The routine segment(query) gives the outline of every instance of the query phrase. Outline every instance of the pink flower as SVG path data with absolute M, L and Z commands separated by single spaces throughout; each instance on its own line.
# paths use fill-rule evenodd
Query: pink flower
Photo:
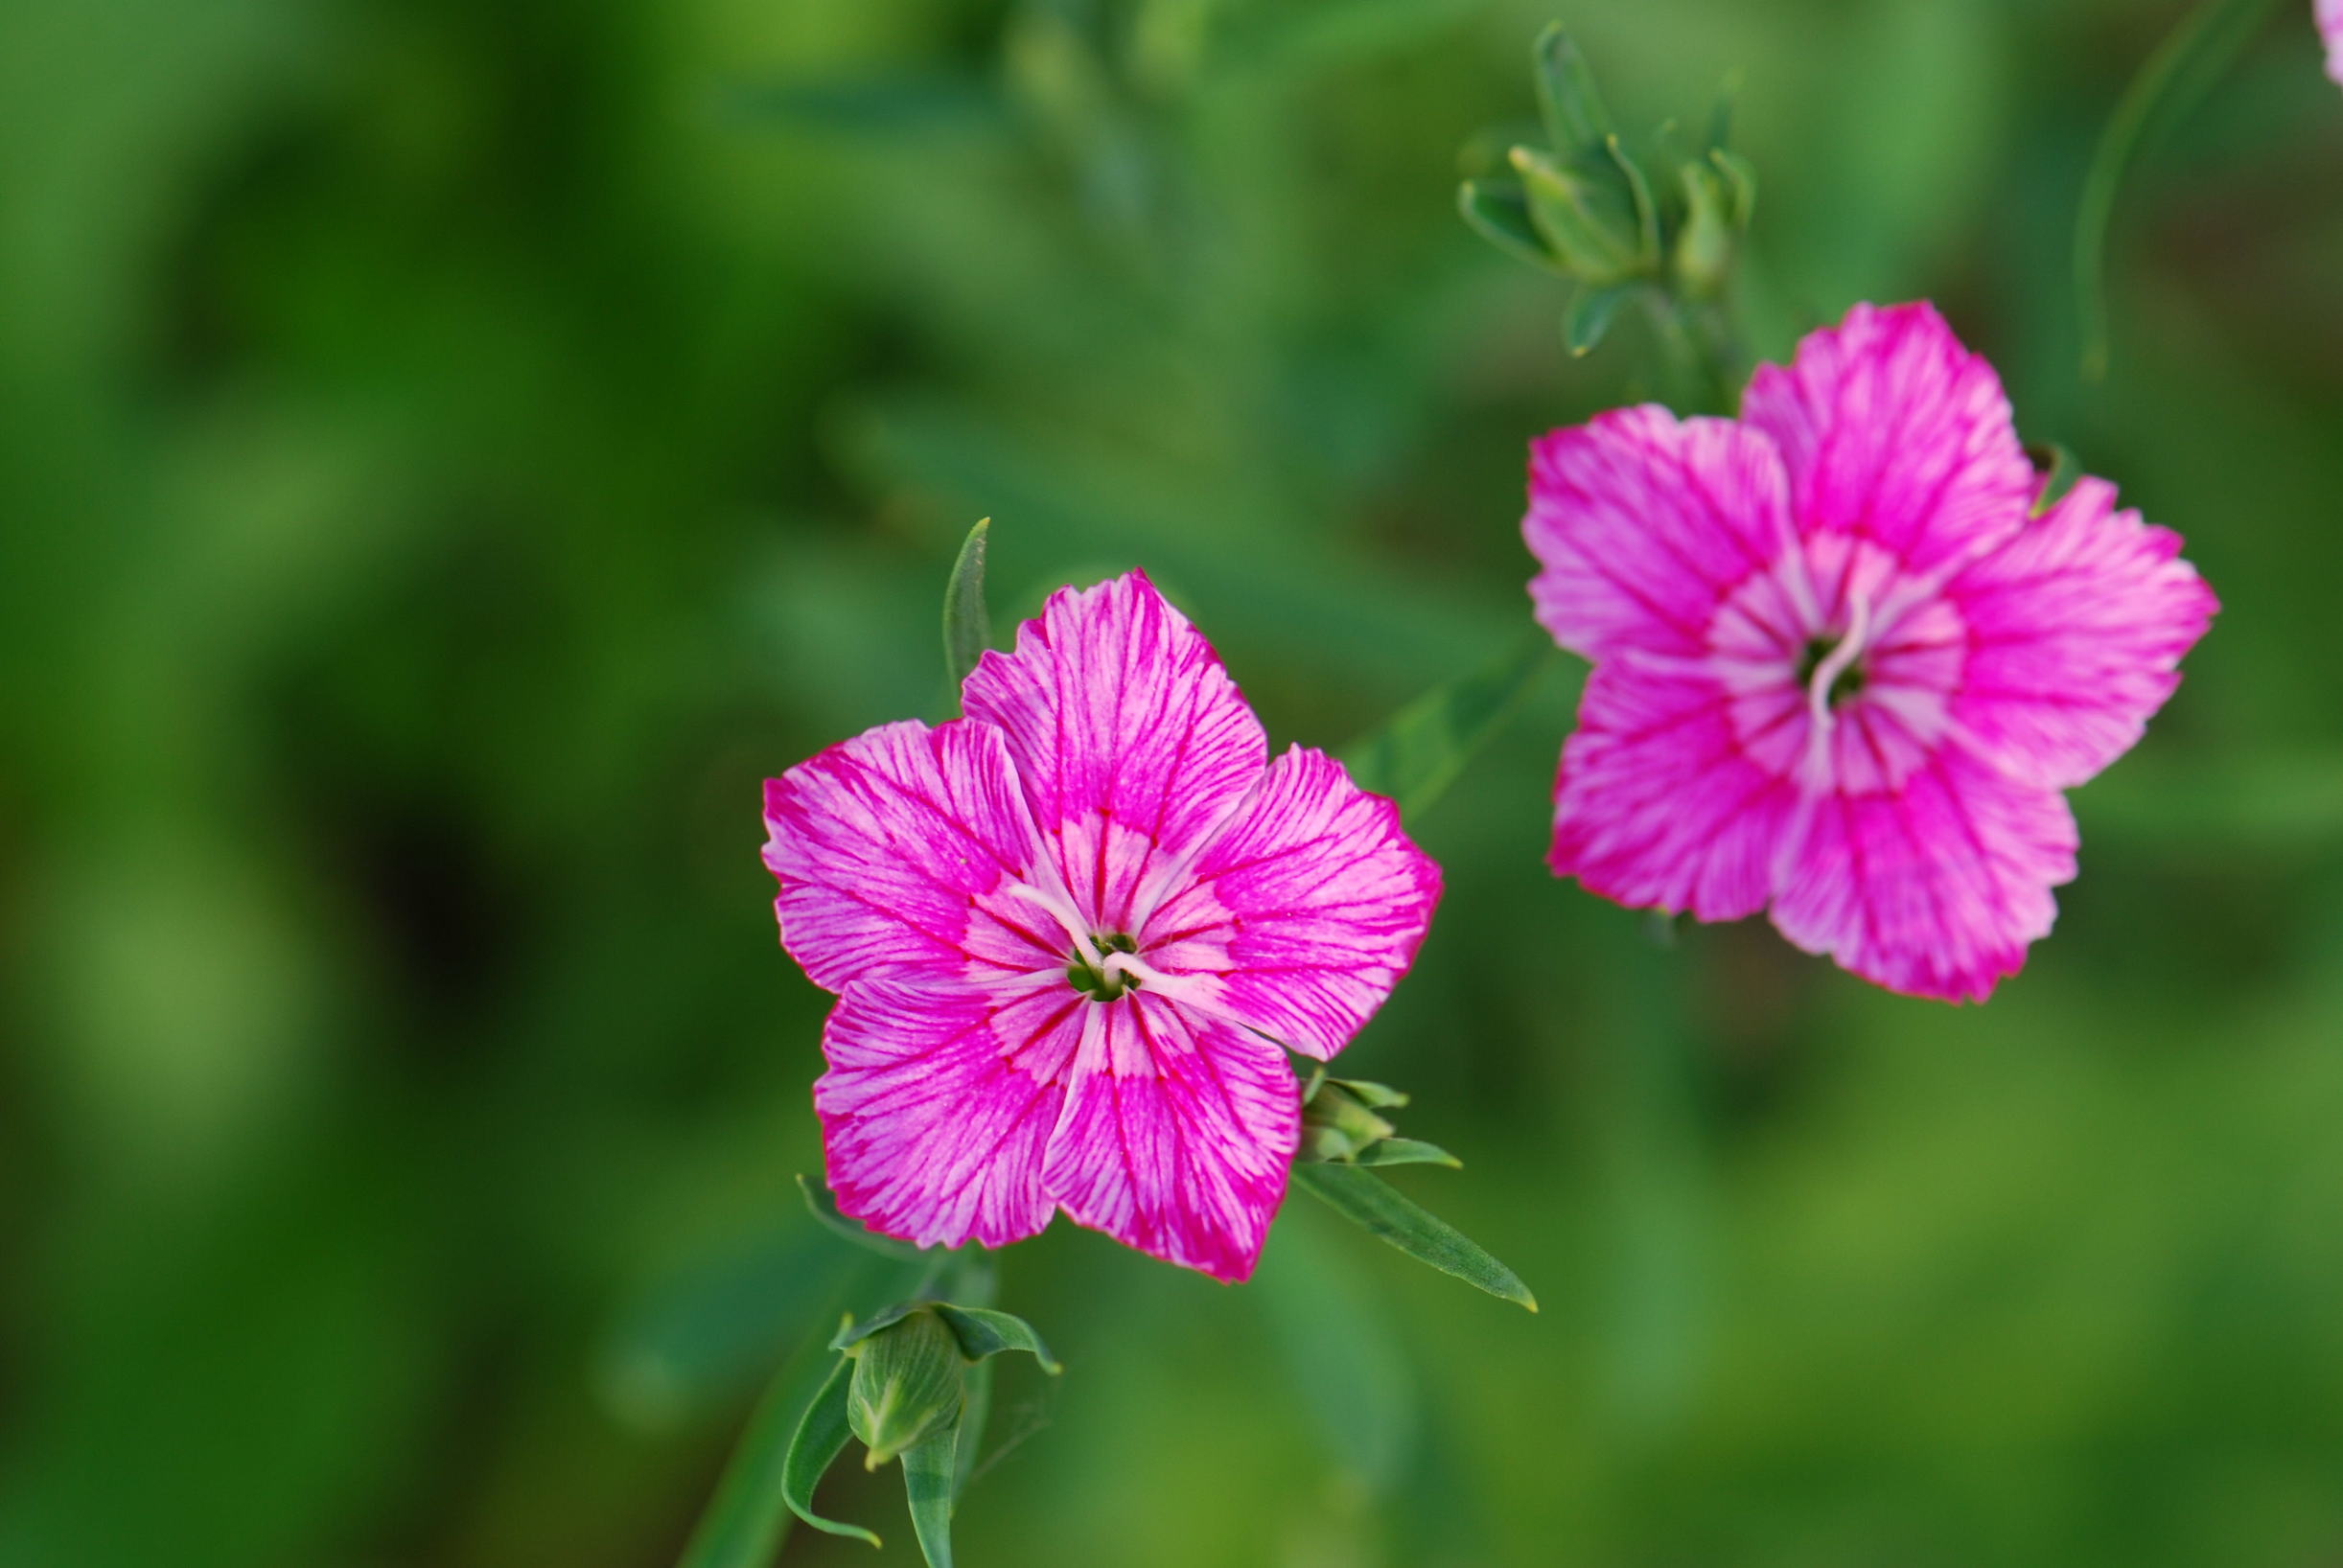
M 1330 1059 L 1361 1028 L 1410 964 L 1439 894 L 1439 871 L 1402 832 L 1392 803 L 1356 788 L 1338 762 L 1305 748 L 1269 761 L 1264 732 L 1207 642 L 1138 572 L 1082 591 L 1062 588 L 1018 635 L 1014 654 L 987 653 L 963 685 L 964 719 L 936 726 L 895 722 L 834 747 L 765 786 L 766 863 L 778 879 L 782 942 L 817 983 L 840 995 L 823 1037 L 829 1067 L 815 1088 L 830 1183 L 845 1213 L 916 1244 L 1007 1243 L 1039 1233 L 1057 1211 L 1151 1255 L 1233 1281 L 1250 1274 L 1283 1193 L 1299 1137 L 1298 1086 L 1284 1050 Z
M 2343 83 L 2343 0 L 2317 0 L 2316 11 L 2317 25 L 2328 49 L 2328 72 L 2339 83 Z
M 1616 902 L 1725 921 L 1766 910 L 1792 943 L 1896 991 L 1983 1001 L 2053 922 L 2053 888 L 2073 879 L 2076 835 L 2063 796 L 2130 748 L 2177 683 L 2176 666 L 2217 607 L 2171 534 L 2115 507 L 2112 486 L 2087 477 L 2039 518 L 2031 515 L 2043 485 L 2020 448 L 1997 376 L 1924 304 L 1853 311 L 1839 328 L 1810 334 L 1791 366 L 1759 369 L 1738 420 L 1676 418 L 1658 406 L 1620 409 L 1535 444 L 1524 536 L 1543 568 L 1530 586 L 1537 616 L 1563 646 L 1595 662 L 1558 777 L 1552 867 Z

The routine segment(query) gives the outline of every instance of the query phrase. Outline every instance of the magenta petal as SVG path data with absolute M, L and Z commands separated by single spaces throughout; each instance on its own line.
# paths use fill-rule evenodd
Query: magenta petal
M 1357 789 L 1339 763 L 1314 749 L 1295 748 L 1277 760 L 1139 934 L 1148 962 L 1168 974 L 1188 978 L 1197 1003 L 1267 1033 L 1296 1050 L 1324 1060 L 1341 1049 L 1380 1006 L 1407 969 L 1427 929 L 1440 890 L 1440 870 L 1405 837 L 1392 802 Z
M 2179 536 L 2144 523 L 2136 511 L 2115 511 L 2113 486 L 2085 478 L 2055 507 L 2003 546 L 1961 571 L 1946 588 L 1966 628 L 1966 658 L 1950 706 L 1953 717 L 2004 772 L 2037 784 L 2065 789 L 2088 780 L 2138 741 L 2147 721 L 2177 687 L 2179 660 L 2203 634 L 2217 606 L 2215 595 L 2179 553 Z
M 2343 83 L 2343 0 L 2317 0 L 2316 16 L 2319 29 L 2328 50 L 2328 73 L 2337 83 Z
M 1582 427 L 1556 430 L 1533 445 L 1524 541 L 1543 566 L 1530 588 L 1537 618 L 1565 648 L 1592 659 L 1630 648 L 1692 657 L 1708 649 L 1717 606 L 1736 586 L 1779 558 L 1790 542 L 1786 479 L 1779 456 L 1764 437 L 1726 420 L 1699 418 L 1680 422 L 1664 408 L 1650 405 L 1607 412 Z
M 2016 436 L 2007 397 L 1991 365 L 1962 346 L 1931 304 L 1884 308 L 1857 305 L 1839 328 L 1808 334 L 1790 367 L 1760 366 L 1745 393 L 1742 420 L 1771 437 L 1788 465 L 1794 515 L 1802 535 L 1838 531 L 1876 542 L 1916 575 L 1960 563 L 1991 546 L 2022 524 L 2039 482 Z
M 1557 784 L 1552 866 L 1558 875 L 1576 876 L 1589 889 L 1628 906 L 1685 912 L 1710 922 L 1739 918 L 1761 911 L 1774 893 L 1777 867 L 1799 796 L 1788 774 L 1807 736 L 1807 714 L 1795 692 L 1764 688 L 1737 697 L 1712 674 L 1641 669 L 1631 659 L 1599 664 L 1588 680 L 1577 730 L 1566 743 Z
M 829 1182 L 843 1211 L 885 1234 L 924 1245 L 1005 1244 L 1041 1232 L 1054 1211 L 1043 1179 L 1046 1152 L 1065 1097 L 1058 1084 L 1073 1059 L 1088 1003 L 1055 976 L 1022 987 L 931 985 L 883 978 L 849 985 L 824 1029 L 824 1049 L 830 1067 L 815 1087 Z
M 1065 1111 L 1049 1149 L 1045 1181 L 1049 1193 L 1075 1220 L 1150 1255 L 1233 1282 L 1249 1277 L 1282 1197 L 1299 1137 L 1298 1087 L 1279 1048 L 1246 1031 L 1141 992 L 1112 1003 L 1088 1006 Z
M 903 720 L 837 745 L 765 785 L 766 862 L 781 885 L 777 903 L 783 943 L 818 985 L 838 992 L 854 979 L 909 972 L 942 978 L 1031 969 L 1048 957 L 1022 931 L 1032 910 L 994 892 L 1036 864 L 1041 849 L 997 730 L 959 721 L 935 728 Z
M 1817 798 L 1803 846 L 1774 908 L 1774 922 L 1786 937 L 1808 952 L 1829 954 L 1848 969 L 1893 990 L 1950 1001 L 1984 1000 L 1999 980 L 2020 969 L 2029 944 L 2049 933 L 2056 911 L 2051 889 L 2074 877 L 2076 836 L 2065 799 L 2056 792 L 2014 780 L 1949 747 L 1891 793 Z
M 1140 572 L 1084 589 L 1053 593 L 1041 617 L 1020 627 L 1013 655 L 986 654 L 963 685 L 964 711 L 1002 731 L 1035 817 L 1085 914 L 1104 929 L 1123 930 L 1149 879 L 1199 842 L 1259 777 L 1267 757 L 1264 732 L 1208 643 Z

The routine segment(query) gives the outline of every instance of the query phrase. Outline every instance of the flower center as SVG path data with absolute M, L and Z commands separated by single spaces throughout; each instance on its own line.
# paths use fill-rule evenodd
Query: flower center
M 1136 988 L 1142 983 L 1138 976 L 1108 961 L 1108 954 L 1136 954 L 1138 946 L 1133 938 L 1124 933 L 1097 933 L 1090 939 L 1101 957 L 1095 965 L 1085 955 L 1078 953 L 1069 964 L 1066 972 L 1070 984 L 1099 1002 L 1117 1000 L 1128 989 Z
M 1866 672 L 1859 657 L 1848 657 L 1835 672 L 1825 695 L 1826 706 L 1836 708 L 1862 692 L 1866 683 Z M 1843 644 L 1843 639 L 1817 637 L 1807 641 L 1798 665 L 1797 683 L 1801 690 L 1810 689 L 1818 673 Z

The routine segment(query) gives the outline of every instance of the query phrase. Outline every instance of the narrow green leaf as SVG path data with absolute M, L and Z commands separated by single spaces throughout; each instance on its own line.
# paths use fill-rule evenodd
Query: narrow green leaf
M 1388 1085 L 1370 1080 L 1330 1077 L 1323 1080 L 1339 1088 L 1368 1107 L 1379 1110 L 1405 1107 L 1409 1102 L 1409 1095 Z
M 985 592 L 985 568 L 989 518 L 979 520 L 970 530 L 958 554 L 947 585 L 942 612 L 942 633 L 948 678 L 956 694 L 989 644 L 990 629 Z
M 1613 126 L 1597 91 L 1585 57 L 1560 22 L 1551 22 L 1539 36 L 1534 47 L 1534 64 L 1540 106 L 1549 137 L 1558 151 L 1581 151 L 1598 147 L 1612 134 Z
M 2027 446 L 2027 454 L 2042 480 L 2042 489 L 2032 509 L 2032 516 L 2039 517 L 2047 513 L 2071 491 L 2083 473 L 2080 462 L 2070 450 L 2058 443 L 2033 443 Z
M 715 1492 L 684 1550 L 680 1568 L 768 1568 L 793 1522 L 787 1476 L 793 1448 L 800 1465 L 810 1465 L 820 1448 L 804 1431 L 820 1393 L 840 1364 L 818 1339 L 803 1341 L 775 1374 L 736 1444 Z M 848 1252 L 837 1271 L 824 1311 L 860 1311 L 912 1287 L 914 1267 Z M 832 1447 L 799 1488 L 800 1502 L 808 1500 L 822 1469 L 836 1453 Z
M 1731 220 L 1737 229 L 1747 229 L 1753 219 L 1756 204 L 1758 185 L 1754 167 L 1747 158 L 1722 148 L 1712 148 L 1708 153 L 1709 160 L 1725 177 L 1732 194 Z
M 955 1456 L 961 1427 L 957 1421 L 940 1428 L 902 1453 L 902 1464 L 908 1502 L 916 1535 L 929 1568 L 952 1568 L 950 1527 L 956 1499 L 958 1468 Z
M 848 1319 L 827 1344 L 829 1349 L 842 1352 L 906 1317 L 926 1303 L 916 1300 L 906 1300 L 884 1307 L 861 1320 Z
M 1503 727 L 1555 657 L 1554 645 L 1543 631 L 1536 631 L 1490 665 L 1416 699 L 1375 730 L 1345 748 L 1341 755 L 1354 781 L 1362 789 L 1395 799 L 1404 819 L 1412 823 L 1440 797 L 1476 753 Z
M 1564 322 L 1566 348 L 1573 357 L 1583 357 L 1596 348 L 1609 331 L 1623 305 L 1633 296 L 1640 285 L 1625 285 L 1603 288 L 1582 287 L 1574 298 Z
M 906 1260 L 924 1259 L 932 1255 L 908 1243 L 878 1235 L 839 1211 L 828 1189 L 800 1173 L 798 1181 L 809 1211 L 816 1220 L 831 1231 L 861 1247 L 884 1257 Z
M 812 1510 L 812 1500 L 818 1485 L 850 1436 L 847 1415 L 850 1363 L 842 1360 L 805 1409 L 789 1441 L 781 1474 L 780 1496 L 791 1511 L 807 1524 L 826 1533 L 862 1539 L 876 1548 L 882 1544 L 877 1534 L 860 1527 L 824 1518 Z M 741 1563 L 762 1562 L 762 1558 L 743 1557 Z
M 1393 1137 L 1384 1139 L 1371 1145 L 1356 1157 L 1353 1163 L 1361 1166 L 1380 1166 L 1415 1164 L 1428 1164 L 1462 1169 L 1462 1161 L 1435 1144 L 1417 1140 Z
M 1531 219 L 1527 199 L 1517 182 L 1507 179 L 1475 179 L 1463 181 L 1458 190 L 1458 208 L 1465 221 L 1486 240 L 1514 258 L 1547 271 L 1559 270 L 1556 258 L 1550 253 Z
M 1021 1318 L 996 1309 L 962 1306 L 946 1303 L 936 1303 L 935 1309 L 954 1334 L 966 1360 L 977 1363 L 1007 1350 L 1024 1350 L 1033 1355 L 1046 1372 L 1056 1376 L 1062 1370 L 1034 1329 Z
M 1632 195 L 1638 226 L 1641 259 L 1646 265 L 1655 265 L 1660 253 L 1660 228 L 1659 209 L 1648 181 L 1640 166 L 1626 150 L 1619 138 L 1614 134 L 1609 137 L 1606 144 L 1610 156 L 1621 173 Z
M 1399 1193 L 1374 1172 L 1350 1164 L 1300 1164 L 1292 1167 L 1292 1181 L 1379 1238 L 1420 1261 L 1535 1313 L 1536 1299 L 1517 1275 L 1472 1240 Z
M 2108 239 L 2123 180 L 2154 133 L 2169 127 L 2196 103 L 2236 59 L 2273 9 L 2277 0 L 2205 0 L 2157 49 L 2125 91 L 2099 140 L 2078 203 L 2073 248 L 2074 278 L 2080 327 L 2083 376 L 2096 381 L 2105 375 L 2109 353 L 2109 315 L 2106 291 L 2106 255 Z
M 954 1484 L 955 1497 L 964 1492 L 975 1471 L 982 1443 L 989 1422 L 997 1363 L 986 1359 L 968 1370 L 962 1416 L 958 1430 Z

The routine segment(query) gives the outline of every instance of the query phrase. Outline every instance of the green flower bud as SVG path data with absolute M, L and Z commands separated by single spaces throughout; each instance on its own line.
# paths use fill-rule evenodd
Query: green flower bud
M 1516 146 L 1509 158 L 1522 181 L 1533 224 L 1569 274 L 1592 288 L 1609 287 L 1646 274 L 1650 265 L 1634 192 L 1617 166 L 1573 158 L 1563 162 L 1537 149 Z
M 1372 1145 L 1394 1135 L 1397 1129 L 1339 1080 L 1327 1079 L 1308 1100 L 1303 1113 L 1304 1150 L 1306 1157 L 1323 1161 L 1354 1159 Z
M 1734 192 L 1715 168 L 1700 163 L 1685 163 L 1680 173 L 1686 211 L 1670 261 L 1678 288 L 1686 298 L 1711 299 L 1721 292 L 1729 274 L 1734 253 Z
M 960 1418 L 964 1392 L 965 1366 L 960 1341 L 937 1311 L 922 1306 L 851 1345 L 846 1351 L 854 1361 L 847 1403 L 848 1427 L 868 1447 L 867 1467 L 874 1469 Z

